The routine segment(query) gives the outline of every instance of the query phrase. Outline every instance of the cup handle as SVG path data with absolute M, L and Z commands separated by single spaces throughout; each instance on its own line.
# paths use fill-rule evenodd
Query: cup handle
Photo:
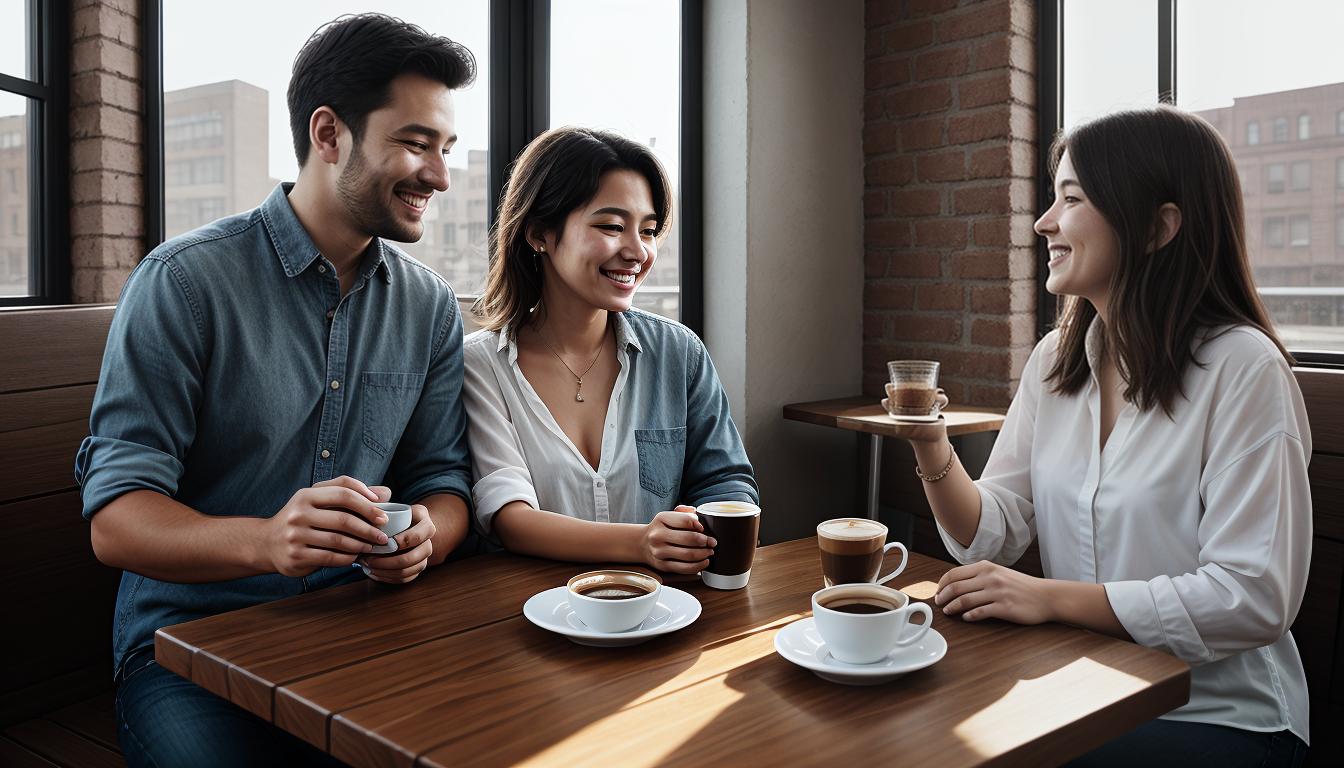
M 884 558 L 887 552 L 894 548 L 899 548 L 902 553 L 902 558 L 900 564 L 890 573 L 878 579 L 876 584 L 884 584 L 902 572 L 906 567 L 908 560 L 908 551 L 904 545 L 898 542 L 890 542 L 884 546 L 883 551 Z
M 914 613 L 919 613 L 923 614 L 925 619 L 918 632 L 911 638 L 897 642 L 897 646 L 908 646 L 917 643 L 926 635 L 932 624 L 932 612 L 929 606 L 924 603 L 913 603 L 908 606 L 911 614 L 907 619 L 907 626 L 912 625 L 908 618 L 913 618 Z
M 941 388 L 936 389 L 936 395 L 932 414 L 938 414 L 947 407 L 950 401 L 944 390 Z

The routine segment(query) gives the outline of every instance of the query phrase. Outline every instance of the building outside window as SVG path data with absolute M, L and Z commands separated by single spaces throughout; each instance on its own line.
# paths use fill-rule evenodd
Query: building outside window
M 1298 117 L 1298 123 L 1297 140 L 1304 141 L 1310 138 L 1310 114 L 1303 114 Z
M 1310 190 L 1310 170 L 1311 166 L 1309 161 L 1297 161 L 1292 163 L 1291 170 L 1291 188 L 1294 190 Z
M 1310 234 L 1310 217 L 1303 215 L 1295 215 L 1290 218 L 1289 230 L 1290 238 L 1290 245 L 1293 247 L 1300 247 L 1309 246 L 1311 241 Z
M 1267 192 L 1272 193 L 1282 193 L 1285 188 L 1285 166 L 1281 163 L 1274 163 L 1266 166 Z
M 1273 121 L 1273 143 L 1282 143 L 1288 141 L 1288 122 L 1286 118 L 1280 117 L 1276 117 Z
M 1247 124 L 1247 144 L 1252 146 L 1260 144 L 1260 127 L 1258 122 L 1251 122 Z
M 1271 217 L 1263 219 L 1264 241 L 1264 246 L 1278 248 L 1284 246 L 1284 220 L 1280 217 Z

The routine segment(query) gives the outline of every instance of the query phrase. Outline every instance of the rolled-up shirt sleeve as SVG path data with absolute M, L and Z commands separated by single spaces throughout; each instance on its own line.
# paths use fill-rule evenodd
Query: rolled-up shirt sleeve
M 175 264 L 150 256 L 137 267 L 123 290 L 110 330 L 90 419 L 90 433 L 81 444 L 75 462 L 75 476 L 81 487 L 84 517 L 90 518 L 107 504 L 129 491 L 152 490 L 173 497 L 184 471 L 183 462 L 195 437 L 197 413 L 208 352 L 202 311 L 189 281 Z
M 1031 477 L 1031 457 L 1037 408 L 1040 396 L 1040 360 L 1043 341 L 1033 352 L 1024 368 L 1018 393 L 1013 399 L 982 475 L 975 483 L 980 495 L 981 506 L 978 528 L 969 546 L 963 546 L 940 525 L 938 529 L 944 545 L 959 562 L 966 563 L 988 560 L 1005 565 L 1014 565 L 1036 536 Z
M 450 310 L 439 335 L 424 388 L 408 423 L 389 471 L 389 482 L 397 496 L 415 501 L 440 493 L 452 493 L 471 503 L 471 477 L 465 409 L 463 402 L 463 325 L 456 298 L 450 294 L 444 305 Z
M 728 400 L 709 355 L 699 339 L 691 336 L 695 363 L 688 368 L 687 393 L 687 449 L 682 482 L 682 499 L 685 504 L 697 505 L 713 501 L 735 500 L 759 504 L 759 490 L 744 445 L 732 419 Z
M 514 501 L 523 501 L 535 509 L 540 507 L 518 434 L 512 421 L 498 381 L 486 355 L 496 353 L 486 344 L 476 344 L 467 348 L 465 356 L 464 400 L 467 417 L 472 466 L 475 479 L 472 491 L 475 502 L 475 518 L 478 530 L 486 534 L 491 533 L 494 515 L 504 506 Z
M 1200 486 L 1204 512 L 1198 528 L 1198 567 L 1192 572 L 1105 584 L 1107 596 L 1118 619 L 1138 644 L 1165 650 L 1191 664 L 1206 663 L 1278 641 L 1290 628 L 1304 595 L 1311 553 L 1312 515 L 1307 467 L 1310 455 L 1310 436 L 1299 392 L 1281 379 L 1292 374 L 1278 360 L 1247 374 L 1238 392 L 1224 398 L 1210 431 L 1211 452 Z

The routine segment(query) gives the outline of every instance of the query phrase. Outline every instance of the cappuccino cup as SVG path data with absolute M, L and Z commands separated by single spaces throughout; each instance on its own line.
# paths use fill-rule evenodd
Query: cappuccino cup
M 876 584 L 846 584 L 825 588 L 813 594 L 812 604 L 814 624 L 830 655 L 838 661 L 851 664 L 871 664 L 881 661 L 897 647 L 912 645 L 920 641 L 931 627 L 932 611 L 927 604 L 912 602 L 904 592 Z M 902 634 L 916 614 L 923 615 L 924 621 L 912 636 L 901 638 Z
M 706 535 L 715 539 L 717 544 L 706 568 L 700 575 L 703 582 L 711 588 L 727 590 L 741 589 L 747 585 L 759 535 L 760 507 L 747 502 L 733 501 L 708 502 L 697 507 L 696 513 Z
M 390 554 L 398 551 L 399 546 L 393 537 L 407 530 L 412 524 L 411 506 L 407 504 L 390 502 L 379 502 L 372 505 L 383 511 L 387 518 L 387 522 L 377 527 L 389 537 L 388 542 L 382 545 L 374 545 L 370 554 Z
M 612 570 L 599 570 L 582 573 L 570 579 L 567 584 L 569 605 L 581 621 L 590 629 L 601 632 L 621 632 L 637 627 L 648 617 L 657 602 L 662 584 L 650 575 L 632 571 Z
M 849 583 L 869 583 L 884 584 L 902 572 L 908 563 L 908 550 L 899 542 L 887 542 L 888 528 L 880 522 L 863 518 L 838 518 L 819 523 L 816 530 L 825 587 Z M 884 576 L 879 576 L 885 553 L 898 548 L 901 553 L 900 565 Z

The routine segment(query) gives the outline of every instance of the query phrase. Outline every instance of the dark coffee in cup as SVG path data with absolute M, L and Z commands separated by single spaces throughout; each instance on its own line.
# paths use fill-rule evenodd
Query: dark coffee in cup
M 620 600 L 641 597 L 653 591 L 640 585 L 629 584 L 595 583 L 577 587 L 574 591 L 578 594 L 588 597 L 605 600 Z
M 835 604 L 822 604 L 831 609 L 842 613 L 855 614 L 878 614 L 896 610 L 896 606 L 883 602 L 860 600 L 846 602 L 839 602 Z
M 704 529 L 704 533 L 717 542 L 707 567 L 701 575 L 704 582 L 709 586 L 720 589 L 736 589 L 745 586 L 748 581 L 759 534 L 760 508 L 753 504 L 733 501 L 706 503 L 697 508 L 697 516 Z

